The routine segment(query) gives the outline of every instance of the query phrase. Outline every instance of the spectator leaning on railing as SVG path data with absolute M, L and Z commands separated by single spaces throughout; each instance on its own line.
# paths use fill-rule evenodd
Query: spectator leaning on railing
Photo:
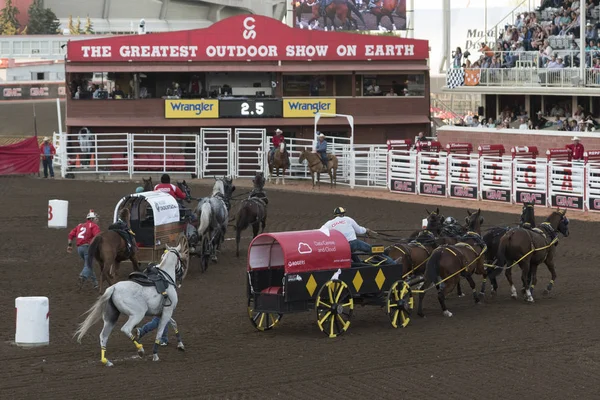
M 584 148 L 584 147 L 580 142 L 580 141 L 579 137 L 575 136 L 572 138 L 573 144 L 566 145 L 565 147 L 571 150 L 572 152 L 572 159 L 575 160 L 583 160 Z

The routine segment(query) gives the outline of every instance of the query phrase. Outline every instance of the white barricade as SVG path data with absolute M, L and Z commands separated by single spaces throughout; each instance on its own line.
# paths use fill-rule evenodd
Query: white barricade
M 549 193 L 550 207 L 556 207 L 565 208 L 583 211 L 585 207 L 584 203 L 585 195 L 585 167 L 583 162 L 557 161 L 550 161 L 548 165 L 549 175 L 549 184 L 548 189 Z
M 65 177 L 66 173 L 79 174 L 102 173 L 130 173 L 130 139 L 128 133 L 92 133 L 82 136 L 78 134 L 67 134 L 65 133 L 61 135 L 61 147 L 65 146 L 61 152 L 61 168 L 62 176 Z
M 448 156 L 448 193 L 450 197 L 455 198 L 478 200 L 479 174 L 479 157 L 476 155 L 452 154 Z
M 44 346 L 49 344 L 49 298 L 40 296 L 32 296 L 30 297 L 18 297 L 15 299 L 16 319 L 15 344 L 21 347 L 31 347 Z
M 68 201 L 64 200 L 53 199 L 48 201 L 48 227 L 51 228 L 62 229 L 67 228 L 68 218 Z
M 299 163 L 299 158 L 302 152 L 307 149 L 312 152 L 314 142 L 312 139 L 288 138 L 286 140 L 286 145 L 290 160 L 290 167 L 286 172 L 286 178 L 295 179 L 310 179 L 311 177 L 308 167 L 306 162 Z
M 133 164 L 130 168 L 130 174 L 167 173 L 171 175 L 175 174 L 198 175 L 198 159 L 199 155 L 198 146 L 197 135 L 193 134 L 130 134 L 131 150 L 130 156 L 133 156 Z
M 600 211 L 600 163 L 590 163 L 586 165 L 587 179 L 587 191 L 586 195 L 587 199 L 586 201 L 588 210 L 591 211 Z
M 420 152 L 418 156 L 417 186 L 418 194 L 433 196 L 440 196 L 445 197 L 447 194 L 447 157 L 443 154 L 431 152 Z
M 538 159 L 523 159 L 519 158 L 514 160 L 513 169 L 514 186 L 513 197 L 514 202 L 520 204 L 527 202 L 532 202 L 538 206 L 547 206 L 547 164 L 546 160 Z
M 479 175 L 480 191 L 480 198 L 485 201 L 512 202 L 513 182 L 512 170 L 513 168 L 513 163 L 510 157 L 486 156 L 480 157 L 480 171 Z
M 393 192 L 417 194 L 416 174 L 417 168 L 417 153 L 413 151 L 397 150 L 392 150 L 389 152 L 388 167 L 389 190 Z
M 268 168 L 268 161 L 266 157 L 267 151 L 269 147 L 266 136 L 266 129 L 240 128 L 235 128 L 235 154 L 233 158 L 235 167 L 234 177 L 239 178 L 246 177 L 253 178 L 257 172 L 265 172 Z
M 233 159 L 233 146 L 231 138 L 232 130 L 229 128 L 202 128 L 199 139 L 200 167 L 200 177 L 204 178 L 216 176 L 227 176 L 232 175 L 234 170 Z
M 354 159 L 352 162 L 354 174 L 354 186 L 369 187 L 387 187 L 387 146 L 383 145 L 379 146 L 375 145 L 354 145 L 352 152 Z

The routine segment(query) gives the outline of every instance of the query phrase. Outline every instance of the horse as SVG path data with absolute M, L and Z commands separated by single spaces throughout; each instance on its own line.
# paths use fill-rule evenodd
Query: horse
M 185 194 L 187 199 L 190 199 L 191 197 L 191 189 L 184 179 L 182 182 L 178 181 L 176 181 L 176 186 Z
M 299 163 L 301 163 L 305 160 L 307 161 L 309 169 L 311 173 L 312 181 L 312 187 L 315 188 L 315 173 L 317 176 L 317 182 L 320 188 L 320 174 L 324 172 L 328 172 L 330 179 L 330 188 L 336 186 L 337 178 L 336 179 L 338 164 L 338 160 L 336 156 L 332 154 L 328 154 L 328 162 L 327 167 L 323 166 L 321 159 L 318 154 L 314 153 L 307 149 L 304 149 L 299 158 Z
M 425 209 L 427 216 L 426 221 L 427 219 L 427 224 L 425 230 L 429 231 L 435 235 L 439 235 L 442 226 L 445 219 L 444 215 L 440 215 L 439 207 L 434 211 L 430 212 L 429 210 Z M 415 239 L 423 230 L 416 230 L 410 235 L 409 239 Z
M 467 280 L 472 290 L 475 303 L 480 302 L 472 276 L 473 273 L 485 275 L 483 255 L 487 249 L 478 231 L 480 227 L 480 216 L 481 210 L 469 215 L 470 226 L 475 228 L 461 238 L 460 242 L 454 245 L 443 245 L 435 249 L 427 262 L 422 290 L 419 295 L 418 315 L 424 317 L 422 306 L 424 296 L 427 290 L 435 286 L 438 291 L 438 299 L 444 316 L 449 317 L 453 315 L 446 307 L 445 298 L 459 282 L 461 274 Z
M 198 236 L 204 244 L 208 243 L 210 249 L 205 249 L 203 244 L 204 256 L 212 256 L 213 261 L 217 261 L 217 253 L 225 237 L 228 222 L 229 210 L 228 204 L 230 200 L 226 194 L 226 187 L 231 181 L 224 178 L 215 178 L 215 182 L 211 196 L 200 199 L 194 212 L 200 223 L 197 230 Z M 203 268 L 207 268 L 206 261 Z
M 378 0 L 375 7 L 366 11 L 376 17 L 378 29 L 381 30 L 386 30 L 381 24 L 382 18 L 386 16 L 389 18 L 392 25 L 392 30 L 394 31 L 397 29 L 392 15 L 395 12 L 397 16 L 399 16 L 399 12 L 405 0 Z
M 324 27 L 326 31 L 328 28 L 327 18 L 331 19 L 333 28 L 335 28 L 335 16 L 338 15 L 338 17 L 343 24 L 347 20 L 347 28 L 351 30 L 351 24 L 354 24 L 355 28 L 358 29 L 358 23 L 352 16 L 353 12 L 362 22 L 364 26 L 366 24 L 362 15 L 355 5 L 355 4 L 350 1 L 344 0 L 336 0 L 326 6 L 324 18 Z M 295 2 L 295 6 L 294 13 L 297 25 L 302 29 L 301 18 L 301 13 L 312 13 L 312 17 L 307 24 L 309 29 L 312 29 L 312 23 L 316 21 L 318 27 L 318 22 L 320 15 L 320 3 L 316 0 L 303 0 Z M 344 9 L 345 6 L 346 11 L 346 15 L 345 19 L 339 16 Z
M 512 229 L 511 227 L 505 226 L 495 226 L 488 229 L 483 235 L 483 239 L 487 246 L 487 250 L 485 255 L 486 269 L 487 276 L 490 278 L 492 288 L 491 291 L 492 296 L 496 295 L 498 286 L 496 278 L 498 274 L 493 272 L 498 267 L 496 266 L 498 249 L 502 236 Z M 534 202 L 525 202 L 523 204 L 521 216 L 519 222 L 519 226 L 524 227 L 535 228 Z M 480 293 L 485 296 L 486 288 L 486 280 L 484 279 L 481 288 Z M 505 274 L 509 274 L 507 270 Z
M 566 215 L 566 210 L 557 209 L 537 228 L 530 229 L 518 227 L 512 229 L 501 238 L 497 254 L 497 266 L 501 268 L 508 267 L 506 276 L 511 286 L 511 298 L 517 299 L 517 293 L 512 281 L 511 270 L 514 265 L 520 265 L 522 273 L 521 277 L 525 302 L 534 302 L 533 290 L 537 282 L 537 266 L 544 262 L 551 274 L 551 280 L 544 292 L 545 296 L 551 292 L 557 276 L 555 270 L 554 257 L 558 243 L 558 234 L 560 233 L 565 237 L 569 237 L 568 219 Z
M 236 257 L 239 257 L 239 245 L 241 238 L 241 232 L 246 229 L 252 224 L 254 238 L 258 235 L 259 227 L 262 227 L 261 232 L 262 233 L 266 227 L 268 198 L 264 192 L 263 189 L 265 181 L 262 173 L 257 173 L 253 181 L 254 187 L 247 198 L 242 202 L 239 210 L 236 216 L 236 221 L 235 225 L 236 229 Z
M 128 234 L 125 232 L 121 233 L 117 230 L 111 230 L 109 226 L 109 230 L 102 232 L 93 239 L 90 245 L 88 255 L 86 262 L 89 268 L 93 270 L 93 263 L 95 259 L 100 267 L 100 273 L 99 292 L 102 293 L 103 283 L 103 277 L 110 286 L 122 261 L 130 260 L 134 271 L 139 271 L 139 263 L 137 259 L 137 248 L 133 242 L 131 249 L 123 236 Z M 119 211 L 119 218 L 129 226 L 130 212 L 126 207 Z
M 145 178 L 142 178 L 143 184 L 143 186 L 144 192 L 154 191 L 154 185 L 152 181 L 152 177 L 150 177 L 146 180 Z
M 158 292 L 158 286 L 143 286 L 133 280 L 119 282 L 111 286 L 101 295 L 87 312 L 88 316 L 79 325 L 74 335 L 80 344 L 82 338 L 96 322 L 103 318 L 104 325 L 100 334 L 101 360 L 102 364 L 109 367 L 115 365 L 106 358 L 106 348 L 109 337 L 121 313 L 128 316 L 127 322 L 122 326 L 121 330 L 134 344 L 140 357 L 144 356 L 145 352 L 142 344 L 138 343 L 138 337 L 133 334 L 133 330 L 142 320 L 146 315 L 160 316 L 160 321 L 156 333 L 156 339 L 153 349 L 153 361 L 159 361 L 158 353 L 159 343 L 165 327 L 169 322 L 178 303 L 178 296 L 176 288 L 177 282 L 181 283 L 184 272 L 184 264 L 181 259 L 181 244 L 176 247 L 167 246 L 160 263 L 156 268 L 154 276 L 166 287 L 163 294 Z
M 279 177 L 280 169 L 282 169 L 282 184 L 286 185 L 285 184 L 285 179 L 286 169 L 290 167 L 289 158 L 285 154 L 286 147 L 285 142 L 282 142 L 279 147 L 279 149 L 276 149 L 272 160 L 270 156 L 268 161 L 269 171 L 269 183 L 272 183 L 273 168 L 276 172 L 276 184 L 280 183 L 279 182 Z

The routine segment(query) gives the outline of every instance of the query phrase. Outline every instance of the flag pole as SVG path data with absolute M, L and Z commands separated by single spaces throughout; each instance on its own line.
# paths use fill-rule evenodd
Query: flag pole
M 32 103 L 33 109 L 33 115 L 34 129 L 34 133 L 36 140 L 36 144 L 39 144 L 38 133 L 37 128 L 36 111 L 35 106 L 35 102 Z M 38 167 L 38 177 L 41 177 L 40 172 Z

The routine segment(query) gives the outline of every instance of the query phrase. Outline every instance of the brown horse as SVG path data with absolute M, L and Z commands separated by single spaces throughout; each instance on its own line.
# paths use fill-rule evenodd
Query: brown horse
M 270 156 L 268 161 L 269 171 L 269 182 L 272 183 L 273 168 L 276 172 L 276 184 L 280 183 L 279 182 L 279 178 L 280 168 L 282 171 L 282 184 L 286 185 L 285 184 L 285 179 L 286 169 L 290 167 L 289 161 L 289 157 L 286 156 L 285 149 L 285 142 L 281 142 L 279 149 L 276 149 L 274 153 L 272 160 Z
M 389 18 L 392 25 L 392 29 L 394 32 L 397 28 L 394 21 L 393 16 L 394 12 L 398 16 L 400 16 L 400 10 L 406 10 L 406 0 L 380 0 L 375 3 L 375 7 L 367 11 L 376 17 L 378 29 L 383 30 L 381 23 L 382 18 L 387 16 Z
M 153 191 L 154 189 L 154 185 L 152 179 L 152 177 L 150 177 L 146 180 L 145 178 L 142 178 L 143 184 L 143 188 L 145 192 Z
M 253 180 L 254 186 L 247 199 L 242 202 L 239 210 L 236 216 L 236 257 L 239 257 L 239 245 L 241 238 L 241 232 L 246 229 L 251 225 L 253 229 L 253 237 L 257 237 L 260 226 L 262 226 L 261 234 L 266 227 L 267 213 L 267 209 L 268 199 L 263 189 L 265 182 L 263 174 L 258 172 Z
M 93 240 L 90 246 L 87 260 L 88 266 L 93 269 L 93 263 L 95 259 L 100 266 L 100 271 L 99 292 L 102 293 L 103 287 L 103 278 L 107 281 L 109 286 L 113 284 L 113 280 L 117 272 L 122 261 L 130 260 L 134 271 L 139 271 L 139 264 L 137 258 L 137 249 L 134 245 L 131 251 L 128 250 L 128 246 L 125 240 L 116 230 L 108 230 L 97 235 Z M 129 226 L 130 214 L 129 209 L 125 208 L 119 212 L 119 218 Z
M 295 11 L 297 23 L 300 23 L 300 16 L 302 12 L 312 12 L 312 18 L 307 22 L 309 29 L 312 29 L 312 25 L 315 21 L 318 27 L 319 18 L 323 16 L 324 29 L 328 31 L 329 27 L 328 20 L 331 20 L 331 30 L 335 30 L 335 18 L 337 17 L 340 21 L 342 27 L 349 30 L 352 29 L 352 23 L 358 30 L 358 25 L 356 21 L 352 16 L 353 13 L 358 16 L 361 21 L 365 24 L 362 16 L 359 11 L 353 3 L 347 0 L 332 0 L 325 8 L 325 14 L 321 15 L 321 7 L 319 1 L 313 0 L 315 1 L 306 1 L 296 5 L 296 11 Z
M 507 278 L 511 285 L 511 297 L 516 299 L 517 295 L 510 271 L 514 265 L 520 265 L 522 272 L 521 277 L 525 301 L 534 303 L 533 290 L 537 282 L 537 268 L 539 264 L 545 263 L 551 274 L 551 280 L 543 294 L 549 294 L 553 287 L 556 277 L 554 259 L 559 233 L 566 237 L 569 235 L 569 221 L 566 215 L 566 210 L 556 210 L 537 228 L 530 229 L 518 227 L 512 229 L 504 235 L 500 241 L 497 256 L 497 267 L 507 267 Z
M 473 273 L 485 275 L 484 260 L 483 256 L 486 250 L 485 244 L 479 233 L 480 229 L 480 210 L 474 213 L 470 213 L 468 226 L 474 228 L 462 237 L 460 242 L 454 245 L 442 245 L 434 250 L 426 265 L 423 288 L 419 295 L 418 315 L 424 317 L 422 306 L 423 299 L 427 290 L 435 286 L 438 292 L 438 299 L 444 316 L 451 317 L 452 313 L 446 308 L 445 297 L 459 284 L 461 275 L 467 280 L 472 290 L 475 303 L 480 302 L 472 275 Z
M 434 211 L 430 212 L 429 210 L 425 210 L 428 215 L 426 219 L 427 223 L 425 230 L 429 231 L 435 235 L 439 235 L 442 226 L 445 218 L 444 216 L 440 214 L 439 207 Z M 410 235 L 409 239 L 415 239 L 423 230 L 417 230 Z
M 330 187 L 336 186 L 336 179 L 338 164 L 338 160 L 336 156 L 332 154 L 328 154 L 328 161 L 327 168 L 325 168 L 318 154 L 314 153 L 307 149 L 304 149 L 299 158 L 299 163 L 301 163 L 305 160 L 307 161 L 309 169 L 311 173 L 312 181 L 312 187 L 315 188 L 315 173 L 317 176 L 317 182 L 320 188 L 320 174 L 326 172 L 329 174 L 330 180 Z

